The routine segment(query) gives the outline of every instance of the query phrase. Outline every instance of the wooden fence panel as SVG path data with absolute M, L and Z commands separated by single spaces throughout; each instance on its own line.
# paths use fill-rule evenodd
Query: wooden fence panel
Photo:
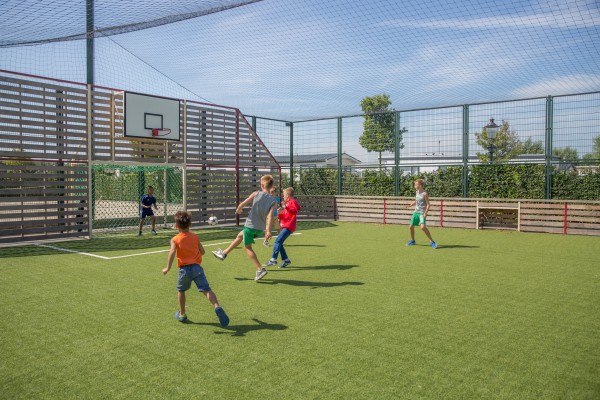
M 427 225 L 437 227 L 511 229 L 526 232 L 539 232 L 588 235 L 600 236 L 600 202 L 507 199 L 440 199 L 432 198 L 427 220 Z M 395 224 L 407 225 L 413 212 L 409 205 L 414 199 L 409 197 L 380 197 L 336 196 L 336 217 L 341 221 Z M 303 196 L 303 201 L 308 202 L 309 198 Z M 319 197 L 314 197 L 314 201 L 318 201 Z
M 89 236 L 88 217 L 89 213 L 88 194 L 89 184 L 87 164 L 71 164 L 28 162 L 11 162 L 1 161 L 0 172 L 3 176 L 0 194 L 0 243 L 8 243 Z

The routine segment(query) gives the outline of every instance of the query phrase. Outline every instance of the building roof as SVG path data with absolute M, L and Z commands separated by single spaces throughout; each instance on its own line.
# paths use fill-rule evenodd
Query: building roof
M 294 163 L 324 163 L 330 160 L 337 158 L 337 153 L 326 153 L 322 154 L 295 155 L 294 155 L 293 159 Z M 290 156 L 278 156 L 276 158 L 278 163 L 283 164 L 289 164 L 290 160 Z M 361 163 L 361 161 L 351 156 L 346 153 L 342 153 L 342 157 L 346 157 L 353 160 L 357 163 Z

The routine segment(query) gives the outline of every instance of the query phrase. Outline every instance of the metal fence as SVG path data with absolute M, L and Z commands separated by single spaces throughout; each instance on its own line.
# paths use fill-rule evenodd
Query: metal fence
M 590 93 L 416 110 L 392 111 L 395 119 L 394 135 L 397 142 L 394 150 L 380 153 L 370 152 L 360 145 L 360 138 L 364 133 L 362 115 L 303 121 L 284 121 L 258 117 L 251 118 L 256 131 L 279 162 L 288 185 L 293 185 L 304 195 L 342 195 L 407 196 L 413 194 L 412 181 L 417 177 L 425 178 L 428 192 L 436 197 L 600 200 L 600 92 Z M 492 140 L 487 136 L 490 117 L 501 126 L 497 137 Z

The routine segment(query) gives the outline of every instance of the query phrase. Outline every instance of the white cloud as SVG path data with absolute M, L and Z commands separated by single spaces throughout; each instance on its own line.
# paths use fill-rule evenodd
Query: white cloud
M 379 26 L 406 28 L 453 29 L 465 30 L 478 29 L 486 29 L 498 27 L 507 28 L 511 27 L 516 28 L 526 27 L 527 28 L 536 28 L 544 27 L 568 29 L 569 28 L 588 28 L 600 26 L 600 11 L 592 5 L 581 4 L 585 2 L 579 2 L 578 6 L 568 5 L 564 5 L 556 10 L 549 12 L 545 12 L 522 15 L 507 15 L 470 19 L 416 20 L 398 19 L 381 22 Z M 586 12 L 579 12 L 584 8 Z
M 523 86 L 517 89 L 513 90 L 512 94 L 517 98 L 545 96 L 549 94 L 555 95 L 564 94 L 569 94 L 600 90 L 600 75 L 584 74 L 578 74 L 567 76 L 547 79 L 538 81 L 531 84 Z

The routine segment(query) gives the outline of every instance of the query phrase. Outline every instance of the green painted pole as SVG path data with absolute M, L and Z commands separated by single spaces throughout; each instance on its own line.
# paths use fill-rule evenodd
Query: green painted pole
M 294 165 L 293 161 L 294 147 L 294 141 L 293 122 L 286 122 L 286 126 L 290 128 L 289 135 L 290 151 L 289 156 L 290 174 L 289 178 L 290 182 L 289 183 L 290 187 L 291 187 L 295 188 L 294 181 Z
M 394 147 L 395 151 L 394 152 L 394 196 L 399 196 L 400 186 L 400 179 L 399 164 L 400 156 L 399 152 L 400 150 L 399 148 L 400 116 L 399 112 L 394 112 L 394 131 L 395 135 L 394 142 L 395 140 Z
M 463 198 L 469 197 L 469 135 L 469 105 L 463 105 L 463 136 L 462 149 L 463 159 L 462 182 L 462 194 Z
M 87 63 L 87 83 L 93 86 L 94 82 L 94 16 L 94 0 L 86 0 L 86 41 Z
M 548 96 L 546 100 L 546 125 L 545 140 L 546 144 L 545 149 L 545 199 L 552 199 L 552 183 L 553 169 L 552 164 L 553 142 L 553 96 Z
M 338 134 L 338 142 L 337 151 L 338 155 L 337 160 L 337 169 L 338 173 L 337 182 L 337 194 L 342 196 L 342 138 L 342 118 L 340 117 L 337 122 Z

